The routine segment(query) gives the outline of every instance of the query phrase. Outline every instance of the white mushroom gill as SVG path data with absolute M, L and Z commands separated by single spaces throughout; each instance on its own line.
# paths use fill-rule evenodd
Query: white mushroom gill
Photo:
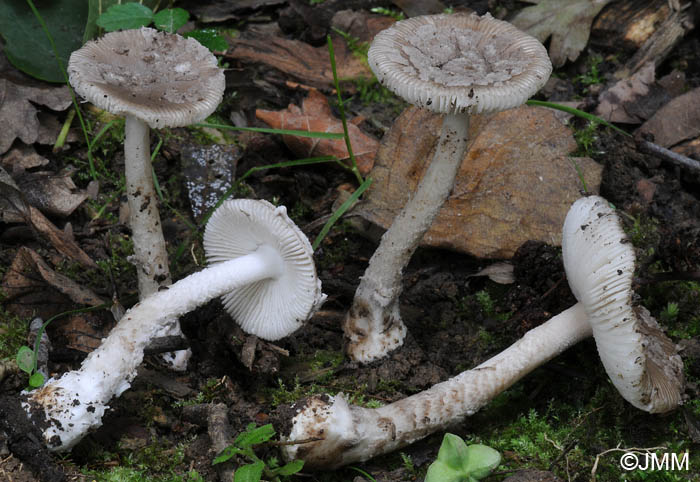
M 348 354 L 354 360 L 366 363 L 380 358 L 402 345 L 406 332 L 399 310 L 402 272 L 454 186 L 454 181 L 468 145 L 469 117 L 471 113 L 494 112 L 521 105 L 544 85 L 551 72 L 551 65 L 545 49 L 537 40 L 505 22 L 486 16 L 456 14 L 414 17 L 397 23 L 376 35 L 368 53 L 368 61 L 380 83 L 410 103 L 444 115 L 443 125 L 433 158 L 416 190 L 384 235 L 364 274 L 344 323 Z
M 236 200 L 227 202 L 215 213 L 237 211 L 240 215 L 236 218 L 247 220 L 243 224 L 227 223 L 226 230 L 252 230 L 260 237 L 251 250 L 242 250 L 225 261 L 215 262 L 203 270 L 193 274 L 142 300 L 128 311 L 99 347 L 88 355 L 78 370 L 65 373 L 59 378 L 49 380 L 46 385 L 36 391 L 23 393 L 24 401 L 23 405 L 29 416 L 43 432 L 45 441 L 51 450 L 67 450 L 80 441 L 89 430 L 100 426 L 110 400 L 128 389 L 143 358 L 143 351 L 147 344 L 175 319 L 214 298 L 251 286 L 276 285 L 278 281 L 295 276 L 296 268 L 305 256 L 311 257 L 309 241 L 287 216 L 284 207 L 277 208 L 264 201 Z M 298 284 L 304 287 L 304 293 L 297 291 L 297 295 L 304 299 L 283 307 L 275 315 L 278 319 L 306 320 L 324 299 L 314 271 L 303 269 Z M 287 285 L 288 279 L 283 281 L 283 287 Z

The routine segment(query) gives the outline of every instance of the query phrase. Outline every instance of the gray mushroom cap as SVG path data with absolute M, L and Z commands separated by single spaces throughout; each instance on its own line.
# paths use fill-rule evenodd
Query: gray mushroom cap
M 546 50 L 538 40 L 526 34 L 507 22 L 495 19 L 488 13 L 481 17 L 475 14 L 431 15 L 414 17 L 397 23 L 376 35 L 369 50 L 368 61 L 380 83 L 411 104 L 439 113 L 484 113 L 504 110 L 521 105 L 544 85 L 553 70 Z
M 656 321 L 645 308 L 634 304 L 632 285 L 635 266 L 635 253 L 623 230 L 618 217 L 605 199 L 598 196 L 589 196 L 577 200 L 569 210 L 563 227 L 562 250 L 568 281 L 573 293 L 583 305 L 591 325 L 600 358 L 610 379 L 622 396 L 634 406 L 651 413 L 662 413 L 675 409 L 681 403 L 684 384 L 683 364 L 675 345 L 664 333 Z
M 245 332 L 273 341 L 287 336 L 303 325 L 320 306 L 326 297 L 321 290 L 321 282 L 317 276 L 313 259 L 313 250 L 306 236 L 288 217 L 284 206 L 276 207 L 264 200 L 235 199 L 224 202 L 212 215 L 206 227 L 203 242 L 208 262 L 213 264 L 230 260 L 256 252 L 263 244 L 276 250 L 282 262 L 279 275 L 261 280 L 222 296 L 225 307 Z
M 225 85 L 224 75 L 213 54 L 196 40 L 144 27 L 140 29 L 111 32 L 96 40 L 88 42 L 80 49 L 71 54 L 68 67 L 70 82 L 78 94 L 98 107 L 117 115 L 133 115 L 154 128 L 185 126 L 203 120 L 215 110 L 223 96 Z

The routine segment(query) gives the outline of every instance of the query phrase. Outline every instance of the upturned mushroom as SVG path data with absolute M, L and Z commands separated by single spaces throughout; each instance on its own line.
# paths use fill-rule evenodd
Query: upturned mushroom
M 203 120 L 215 110 L 223 96 L 225 85 L 224 75 L 212 53 L 196 40 L 143 27 L 138 30 L 128 30 L 109 33 L 97 40 L 88 42 L 69 57 L 68 71 L 71 85 L 79 95 L 102 109 L 125 118 L 125 171 L 126 189 L 134 249 L 134 263 L 137 268 L 140 298 L 144 298 L 171 283 L 167 254 L 152 176 L 150 151 L 149 128 L 182 127 Z M 187 356 L 183 351 L 172 360 L 174 368 L 185 369 Z M 179 325 L 176 321 L 164 335 L 181 335 Z
M 380 83 L 410 103 L 443 115 L 442 130 L 431 162 L 416 190 L 384 235 L 363 276 L 344 324 L 348 355 L 354 360 L 366 363 L 382 357 L 402 345 L 406 332 L 399 310 L 402 271 L 453 188 L 456 175 L 467 148 L 470 114 L 496 112 L 520 106 L 544 85 L 552 69 L 546 50 L 536 39 L 520 31 L 510 24 L 487 15 L 454 15 L 420 16 L 401 21 L 376 35 L 369 50 L 368 61 Z
M 265 201 L 234 200 L 225 202 L 214 214 L 206 227 L 204 239 L 210 266 L 175 283 L 167 289 L 159 291 L 142 300 L 128 311 L 99 347 L 88 355 L 79 369 L 50 380 L 39 390 L 23 393 L 23 405 L 32 421 L 42 430 L 46 444 L 51 450 L 69 450 L 91 429 L 100 426 L 109 402 L 129 388 L 143 357 L 143 350 L 152 339 L 177 317 L 216 297 L 224 296 L 240 320 L 267 325 L 271 337 L 279 337 L 292 331 L 309 318 L 325 299 L 314 266 L 311 246 L 306 237 L 287 216 L 285 207 L 276 207 Z
M 373 409 L 349 405 L 343 395 L 314 397 L 299 404 L 287 440 L 294 441 L 313 439 L 318 441 L 284 446 L 285 457 L 303 459 L 306 467 L 333 468 L 367 459 L 400 448 L 472 415 L 496 396 L 536 368 L 593 333 L 607 373 L 624 398 L 638 408 L 653 413 L 672 411 L 680 404 L 683 387 L 682 362 L 673 344 L 650 317 L 637 315 L 644 309 L 632 307 L 631 286 L 635 257 L 617 216 L 604 199 L 592 196 L 576 201 L 567 215 L 562 242 L 567 275 L 579 303 L 530 331 L 504 351 L 483 363 L 425 391 L 385 406 Z

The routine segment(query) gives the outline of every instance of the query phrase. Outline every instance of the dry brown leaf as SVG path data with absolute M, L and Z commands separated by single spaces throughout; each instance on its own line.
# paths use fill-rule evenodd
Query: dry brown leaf
M 341 120 L 333 116 L 330 106 L 326 97 L 314 88 L 304 100 L 301 108 L 291 103 L 285 111 L 276 111 L 256 110 L 256 117 L 276 129 L 287 129 L 322 132 L 343 133 L 343 128 Z M 344 139 L 321 139 L 284 135 L 283 139 L 285 143 L 297 156 L 305 157 L 333 155 L 340 159 L 348 159 L 347 147 Z M 353 151 L 360 171 L 362 175 L 367 174 L 372 168 L 379 143 L 371 137 L 363 133 L 351 120 L 348 124 L 348 131 Z
M 569 129 L 561 124 L 549 109 L 522 107 L 488 117 L 474 116 L 470 130 L 471 143 L 462 165 L 452 194 L 423 240 L 423 244 L 462 251 L 484 258 L 510 258 L 521 244 L 528 240 L 539 240 L 555 245 L 560 243 L 562 224 L 571 203 L 580 196 L 581 184 L 573 162 L 582 170 L 589 191 L 596 192 L 600 183 L 602 167 L 589 158 L 571 158 L 567 155 L 577 147 Z M 441 121 L 439 116 L 410 107 L 398 119 L 382 141 L 371 176 L 375 179 L 367 194 L 367 199 L 354 210 L 366 219 L 387 228 L 423 175 L 440 131 Z
M 32 146 L 24 145 L 22 144 L 11 149 L 2 157 L 1 162 L 3 167 L 11 172 L 15 172 L 19 170 L 25 170 L 47 165 L 49 160 L 38 154 Z
M 668 148 L 688 139 L 694 138 L 700 135 L 700 86 L 672 100 L 662 107 L 647 121 L 638 129 L 642 134 L 653 135 L 654 143 Z
M 96 263 L 83 251 L 69 235 L 60 230 L 37 209 L 29 205 L 29 222 L 38 232 L 47 237 L 54 247 L 61 253 L 86 267 L 93 268 L 97 267 Z
M 641 69 L 629 78 L 621 80 L 605 91 L 599 97 L 599 104 L 595 110 L 595 114 L 610 122 L 625 123 L 633 124 L 642 122 L 644 120 L 634 113 L 632 107 L 643 97 L 649 94 L 655 82 L 655 68 L 653 62 L 649 62 Z
M 66 217 L 70 215 L 88 196 L 84 190 L 78 190 L 71 178 L 69 173 L 61 174 L 43 172 L 23 172 L 15 175 L 14 179 L 28 201 L 34 206 L 49 214 Z
M 40 124 L 37 117 L 38 109 L 32 104 L 40 104 L 56 111 L 66 110 L 71 104 L 70 92 L 66 86 L 54 87 L 37 87 L 18 85 L 6 79 L 0 78 L 0 125 L 4 126 L 0 131 L 0 154 L 6 152 L 17 137 L 27 145 L 36 142 L 39 134 Z
M 577 59 L 580 53 L 587 45 L 593 20 L 600 11 L 611 0 L 525 0 L 538 5 L 524 8 L 510 21 L 517 27 L 535 37 L 543 43 L 551 36 L 549 52 L 554 67 L 561 67 L 567 60 L 572 61 Z

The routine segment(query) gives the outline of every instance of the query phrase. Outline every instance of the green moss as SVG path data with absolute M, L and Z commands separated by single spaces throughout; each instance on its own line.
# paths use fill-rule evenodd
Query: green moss
M 0 359 L 14 359 L 20 347 L 27 344 L 26 339 L 29 328 L 30 319 L 23 319 L 15 315 L 0 307 Z M 5 296 L 0 296 L 1 301 Z

